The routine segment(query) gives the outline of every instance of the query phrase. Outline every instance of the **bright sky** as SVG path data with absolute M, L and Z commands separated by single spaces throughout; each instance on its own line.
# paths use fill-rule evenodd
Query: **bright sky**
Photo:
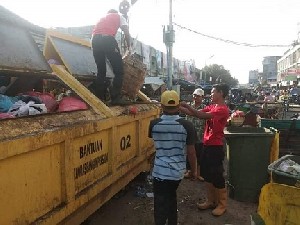
M 240 42 L 258 45 L 288 45 L 297 39 L 297 25 L 300 21 L 300 0 L 173 0 L 173 21 L 194 31 L 219 38 Z M 173 56 L 178 59 L 183 60 L 195 59 L 197 69 L 205 65 L 216 64 L 222 65 L 241 83 L 247 83 L 250 69 L 262 71 L 262 61 L 264 56 L 281 56 L 289 48 L 251 47 L 239 46 L 218 41 L 175 27 L 176 33 Z M 46 28 L 53 27 L 62 27 L 92 25 L 111 8 L 118 9 L 119 0 L 21 0 L 0 0 L 0 4 L 32 23 Z M 169 0 L 140 0 L 130 9 L 130 27 L 131 35 L 144 43 L 162 51 L 167 52 L 162 39 L 162 26 L 169 24 Z

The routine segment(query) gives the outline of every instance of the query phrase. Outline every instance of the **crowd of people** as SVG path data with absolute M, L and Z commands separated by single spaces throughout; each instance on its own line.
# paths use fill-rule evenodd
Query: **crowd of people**
M 242 90 L 237 90 L 231 91 L 231 93 L 229 97 L 229 100 L 233 103 L 257 102 L 267 102 L 271 103 L 278 102 L 283 102 L 284 100 L 288 100 L 292 102 L 294 101 L 293 96 L 300 95 L 300 90 L 297 86 L 292 86 L 292 87 L 285 89 L 277 89 L 275 88 L 271 89 L 267 88 L 263 89 L 254 89 L 245 93 L 244 94 Z
M 231 90 L 231 93 L 229 95 L 228 102 L 229 108 L 233 111 L 237 109 L 241 109 L 247 113 L 251 107 L 252 112 L 258 115 L 263 118 L 272 119 L 281 119 L 285 118 L 286 113 L 292 105 L 300 105 L 300 90 L 297 86 L 293 86 L 285 89 L 268 89 L 270 88 L 249 89 L 245 91 L 237 89 Z
M 225 156 L 224 147 L 224 131 L 229 115 L 229 109 L 224 99 L 228 96 L 229 88 L 226 84 L 218 84 L 213 86 L 211 93 L 211 103 L 207 107 L 201 103 L 205 92 L 201 89 L 196 89 L 193 94 L 193 105 L 186 102 L 181 102 L 177 93 L 173 90 L 163 92 L 161 99 L 161 104 L 163 113 L 160 118 L 155 119 L 150 122 L 149 129 L 149 137 L 154 140 L 154 145 L 156 150 L 152 174 L 153 178 L 154 206 L 154 219 L 156 225 L 165 225 L 168 220 L 168 225 L 177 225 L 177 201 L 176 192 L 181 180 L 185 177 L 189 177 L 195 180 L 198 179 L 205 182 L 206 194 L 206 201 L 197 203 L 196 207 L 200 210 L 212 209 L 212 215 L 217 216 L 221 216 L 226 212 L 227 204 L 227 192 L 224 175 L 223 161 Z M 183 114 L 187 117 L 179 116 Z

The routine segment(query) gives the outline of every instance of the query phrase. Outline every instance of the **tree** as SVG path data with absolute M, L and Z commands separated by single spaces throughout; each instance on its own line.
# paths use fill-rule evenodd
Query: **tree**
M 230 70 L 226 70 L 223 65 L 222 65 L 212 64 L 214 65 L 205 66 L 203 69 L 203 71 L 205 75 L 203 79 L 205 79 L 206 83 L 209 82 L 213 84 L 218 83 L 225 83 L 231 87 L 234 87 L 239 83 L 237 79 L 232 77 L 229 71 Z M 211 81 L 210 79 L 211 76 Z

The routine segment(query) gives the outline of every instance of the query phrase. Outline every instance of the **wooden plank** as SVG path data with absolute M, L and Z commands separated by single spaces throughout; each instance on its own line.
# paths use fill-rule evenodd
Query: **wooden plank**
M 51 65 L 51 67 L 58 77 L 66 84 L 77 94 L 89 105 L 91 106 L 94 111 L 98 114 L 102 113 L 108 117 L 112 117 L 113 116 L 113 112 L 101 101 L 95 96 L 84 86 L 75 78 L 69 73 L 68 73 L 64 67 L 65 66 Z

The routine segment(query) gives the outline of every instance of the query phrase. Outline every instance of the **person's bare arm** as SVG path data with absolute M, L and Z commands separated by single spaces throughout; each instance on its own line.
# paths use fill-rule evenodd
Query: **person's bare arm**
M 131 37 L 129 31 L 129 27 L 127 26 L 122 26 L 121 28 L 124 33 L 125 37 L 125 39 L 127 46 L 127 47 L 130 52 L 131 41 Z
M 194 145 L 187 145 L 187 157 L 189 161 L 190 164 L 193 177 L 195 180 L 197 177 L 197 164 L 196 153 Z
M 200 119 L 209 119 L 213 117 L 213 115 L 211 113 L 207 112 L 205 112 L 199 111 L 195 109 L 194 116 Z
M 199 111 L 191 106 L 185 102 L 181 102 L 180 105 L 180 111 L 188 115 L 196 117 L 200 119 L 209 119 L 213 117 L 213 115 L 211 113 L 207 112 L 203 112 Z

